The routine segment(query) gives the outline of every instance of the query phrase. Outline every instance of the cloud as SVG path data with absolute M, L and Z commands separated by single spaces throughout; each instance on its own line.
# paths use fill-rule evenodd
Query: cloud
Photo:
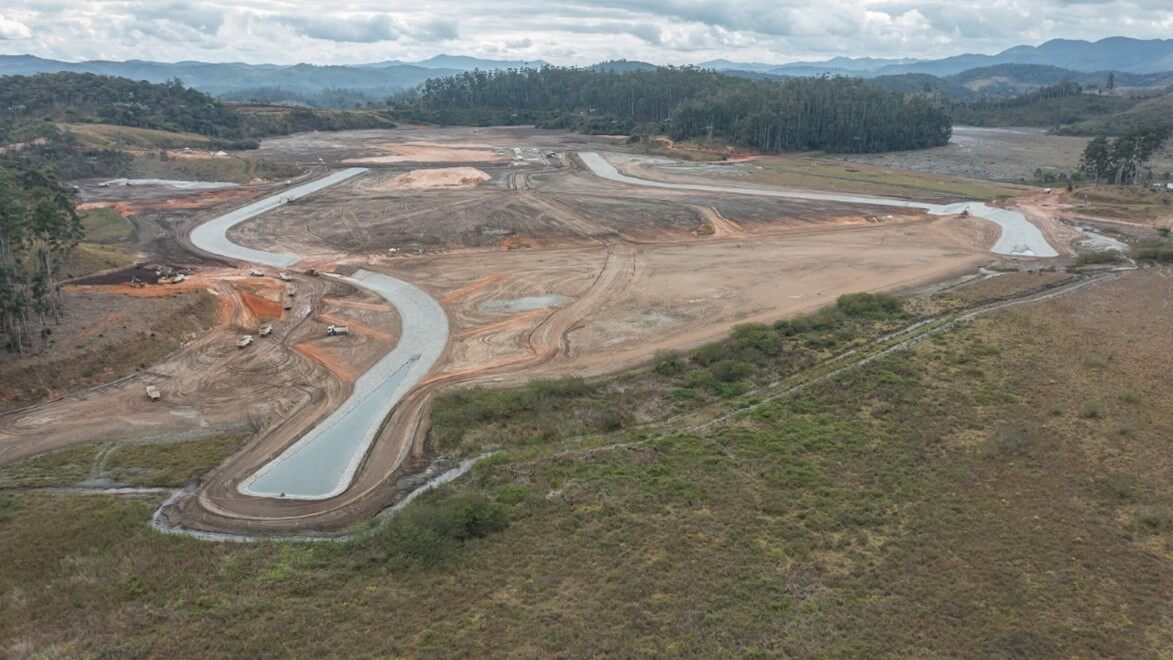
M 0 40 L 19 40 L 30 39 L 32 35 L 30 28 L 26 25 L 18 21 L 12 20 L 0 14 Z
M 399 37 L 399 31 L 386 13 L 361 17 L 337 18 L 326 16 L 280 16 L 275 20 L 293 29 L 296 32 L 314 39 L 353 43 L 371 43 L 383 41 L 393 41 Z
M 195 6 L 185 3 L 172 2 L 168 3 L 142 3 L 130 10 L 139 20 L 149 21 L 164 22 L 193 29 L 206 34 L 216 34 L 224 22 L 224 15 L 221 11 L 205 6 Z
M 478 56 L 515 52 L 563 64 L 584 64 L 619 58 L 676 64 L 722 58 L 740 61 L 780 62 L 836 56 L 912 57 L 933 58 L 968 52 L 994 53 L 1021 43 L 1036 44 L 1053 38 L 1096 39 L 1119 34 L 1140 38 L 1173 36 L 1173 4 L 1168 0 L 820 0 L 816 5 L 807 0 L 581 0 L 556 4 L 543 0 L 432 0 L 422 3 L 389 3 L 384 0 L 205 0 L 0 0 L 0 52 L 35 54 L 69 60 L 86 58 L 183 60 L 195 58 L 215 61 L 349 63 L 391 59 L 416 60 L 447 52 Z

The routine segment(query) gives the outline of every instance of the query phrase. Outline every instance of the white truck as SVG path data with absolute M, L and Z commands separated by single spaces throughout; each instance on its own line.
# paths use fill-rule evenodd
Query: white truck
M 345 335 L 349 334 L 349 330 L 347 326 L 343 325 L 336 325 L 332 324 L 327 327 L 326 333 L 328 337 L 329 336 Z
M 244 335 L 237 341 L 237 346 L 239 349 L 243 349 L 253 344 L 256 338 L 252 335 Z

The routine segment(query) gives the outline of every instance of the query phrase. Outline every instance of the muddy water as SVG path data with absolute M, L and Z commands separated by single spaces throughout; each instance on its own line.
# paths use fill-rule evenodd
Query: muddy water
M 600 154 L 593 152 L 579 152 L 579 157 L 595 175 L 617 182 L 647 187 L 772 197 L 780 198 L 920 209 L 934 215 L 952 215 L 964 212 L 997 224 L 1001 230 L 999 239 L 990 251 L 997 254 L 1045 257 L 1057 257 L 1057 252 L 1047 241 L 1040 230 L 1017 211 L 992 207 L 980 202 L 964 202 L 947 205 L 932 204 L 885 197 L 874 196 L 731 186 L 664 182 L 633 177 L 621 173 Z
M 485 301 L 479 305 L 479 310 L 487 312 L 516 312 L 536 310 L 562 306 L 572 301 L 572 299 L 558 294 L 547 294 L 549 295 L 533 296 L 510 299 Z

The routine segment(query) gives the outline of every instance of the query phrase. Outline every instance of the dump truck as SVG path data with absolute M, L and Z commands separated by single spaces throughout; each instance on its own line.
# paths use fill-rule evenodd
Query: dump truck
M 258 332 L 259 336 L 264 337 L 271 335 L 273 329 L 272 324 L 266 324 L 260 328 Z
M 277 275 L 279 279 L 287 282 L 292 280 L 292 278 L 288 272 L 281 272 Z
M 245 348 L 249 346 L 254 343 L 255 339 L 254 335 L 244 335 L 237 341 L 237 347 L 241 349 Z
M 349 334 L 349 330 L 347 326 L 343 325 L 336 325 L 332 324 L 327 327 L 326 332 L 327 336 L 345 335 Z
M 161 396 L 160 390 L 154 385 L 147 385 L 145 388 L 147 397 L 152 401 L 156 401 L 160 400 Z
M 261 269 L 253 268 L 249 270 L 249 275 L 253 277 L 263 277 L 264 273 Z
M 293 285 L 287 285 L 286 292 L 287 296 L 291 297 L 295 297 L 297 293 L 297 288 Z

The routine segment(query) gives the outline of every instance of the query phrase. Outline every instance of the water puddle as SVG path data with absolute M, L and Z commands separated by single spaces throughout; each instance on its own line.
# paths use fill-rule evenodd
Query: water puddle
M 513 299 L 491 300 L 480 304 L 479 309 L 485 312 L 516 312 L 529 311 L 554 307 L 560 307 L 572 302 L 571 298 L 556 294 L 546 294 L 548 295 L 521 297 Z

